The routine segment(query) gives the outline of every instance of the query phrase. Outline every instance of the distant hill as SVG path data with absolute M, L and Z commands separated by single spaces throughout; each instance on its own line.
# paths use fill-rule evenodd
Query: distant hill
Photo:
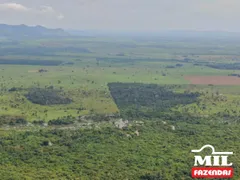
M 0 24 L 0 38 L 7 38 L 16 39 L 29 38 L 48 37 L 57 37 L 61 36 L 61 37 L 70 35 L 62 29 L 49 29 L 42 26 L 35 26 L 17 25 L 12 25 Z
M 204 38 L 211 39 L 240 39 L 240 32 L 236 32 L 218 31 L 204 31 L 184 30 L 171 30 L 153 31 L 146 32 L 142 31 L 117 31 L 97 30 L 86 30 L 82 31 L 78 30 L 67 30 L 68 33 L 75 36 L 102 36 L 117 37 L 121 36 L 122 37 L 134 37 L 139 38 L 139 37 L 143 38 L 147 38 L 151 37 L 156 39 L 157 38 L 167 38 L 182 39 L 182 38 L 186 39 L 190 38 L 191 39 L 200 39 Z

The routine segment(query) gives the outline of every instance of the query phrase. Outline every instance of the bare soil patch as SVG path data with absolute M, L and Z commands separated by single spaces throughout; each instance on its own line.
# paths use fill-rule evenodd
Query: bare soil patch
M 185 76 L 184 78 L 187 80 L 191 82 L 191 84 L 199 84 L 206 85 L 210 84 L 215 85 L 240 85 L 240 79 L 239 77 L 227 76 Z

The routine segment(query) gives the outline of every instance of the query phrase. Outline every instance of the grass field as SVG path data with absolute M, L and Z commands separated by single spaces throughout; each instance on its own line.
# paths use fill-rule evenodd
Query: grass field
M 161 84 L 171 84 L 188 85 L 182 87 L 182 91 L 189 89 L 191 82 L 184 77 L 199 76 L 226 76 L 232 73 L 240 73 L 240 70 L 223 70 L 215 69 L 202 65 L 195 65 L 193 64 L 200 61 L 207 62 L 220 62 L 231 63 L 232 61 L 237 62 L 239 57 L 238 55 L 228 55 L 232 47 L 220 48 L 226 55 L 217 55 L 213 52 L 205 55 L 195 53 L 196 49 L 206 53 L 205 49 L 206 47 L 196 43 L 188 42 L 175 42 L 147 41 L 139 42 L 135 40 L 123 39 L 115 41 L 109 38 L 80 38 L 76 39 L 64 39 L 60 40 L 54 39 L 45 39 L 23 42 L 17 46 L 6 46 L 7 53 L 1 55 L 1 59 L 18 62 L 12 65 L 1 65 L 0 71 L 1 85 L 1 94 L 0 98 L 1 108 L 0 115 L 14 115 L 23 116 L 30 121 L 42 119 L 46 121 L 70 114 L 76 116 L 88 114 L 91 112 L 107 114 L 115 113 L 119 111 L 117 107 L 110 96 L 107 84 L 113 82 L 130 82 Z M 67 95 L 73 99 L 73 103 L 66 105 L 61 105 L 43 106 L 31 103 L 24 96 L 27 92 L 27 88 L 34 87 L 46 87 L 48 86 L 54 86 L 54 88 L 62 88 Z M 67 62 L 71 62 L 71 65 L 46 66 L 18 64 L 27 59 L 29 61 L 46 60 Z M 38 55 L 36 48 L 50 48 L 47 54 Z M 89 53 L 78 53 L 76 49 L 72 50 L 72 47 L 88 49 Z M 22 91 L 10 92 L 8 90 L 14 87 L 23 89 Z M 209 49 L 216 49 L 216 44 L 209 44 Z M 218 85 L 210 88 L 213 91 L 219 89 Z M 64 47 L 68 47 L 63 53 L 59 50 Z M 48 71 L 41 73 L 37 71 L 41 69 Z M 84 109 L 80 113 L 77 109 L 80 107 Z M 36 55 L 31 54 L 31 50 L 36 51 Z M 20 47 L 21 55 L 17 54 Z M 17 100 L 23 98 L 23 102 Z M 184 55 L 186 54 L 196 54 L 194 55 Z M 206 85 L 211 84 L 206 81 Z M 21 105 L 16 107 L 16 103 Z M 46 109 L 48 113 L 43 113 Z M 224 85 L 224 79 L 221 84 Z M 228 96 L 225 90 L 224 94 Z M 225 88 L 223 86 L 220 91 Z M 194 45 L 194 48 L 189 46 Z M 225 84 L 228 84 L 228 79 Z M 229 93 L 230 98 L 232 93 Z M 175 66 L 179 64 L 182 66 Z M 231 77 L 237 79 L 237 77 Z

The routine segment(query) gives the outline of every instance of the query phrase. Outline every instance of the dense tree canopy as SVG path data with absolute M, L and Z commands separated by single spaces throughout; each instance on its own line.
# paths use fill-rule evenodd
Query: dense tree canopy
M 155 117 L 162 116 L 163 111 L 167 112 L 166 111 L 173 107 L 177 105 L 184 104 L 190 104 L 197 101 L 199 94 L 197 93 L 187 93 L 189 92 L 181 93 L 177 93 L 173 92 L 169 86 L 161 86 L 154 84 L 129 83 L 109 83 L 108 85 L 112 96 L 115 102 L 119 108 L 123 116 L 125 115 L 129 117 L 145 117 L 143 116 L 151 117 Z
M 44 88 L 46 89 L 40 88 L 31 88 L 27 94 L 25 95 L 27 99 L 33 103 L 43 105 L 47 105 L 64 104 L 68 104 L 72 102 L 73 101 L 69 98 L 63 96 L 65 95 L 62 95 L 62 91 L 49 88 Z

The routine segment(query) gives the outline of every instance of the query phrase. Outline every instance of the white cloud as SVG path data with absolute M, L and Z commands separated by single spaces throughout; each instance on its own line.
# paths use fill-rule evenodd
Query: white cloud
M 2 3 L 4 4 L 0 4 L 0 10 L 8 10 L 23 11 L 27 11 L 30 9 L 20 4 L 14 3 Z
M 40 12 L 45 13 L 55 13 L 55 10 L 50 6 L 41 6 L 40 8 Z
M 21 4 L 15 3 L 2 3 L 4 4 L 0 4 L 0 11 L 13 11 L 17 12 L 22 13 L 22 12 L 27 13 L 34 15 L 35 14 L 49 16 L 54 17 L 60 20 L 64 18 L 64 15 L 55 10 L 53 7 L 49 6 L 40 6 L 36 8 L 27 7 Z
M 56 18 L 60 20 L 64 18 L 64 15 L 58 12 L 54 9 L 52 8 L 54 7 L 48 6 L 42 6 L 38 9 L 35 9 L 36 12 L 42 14 L 48 15 L 52 15 L 56 17 Z
M 64 16 L 65 15 L 61 14 L 56 17 L 60 20 L 64 18 Z

